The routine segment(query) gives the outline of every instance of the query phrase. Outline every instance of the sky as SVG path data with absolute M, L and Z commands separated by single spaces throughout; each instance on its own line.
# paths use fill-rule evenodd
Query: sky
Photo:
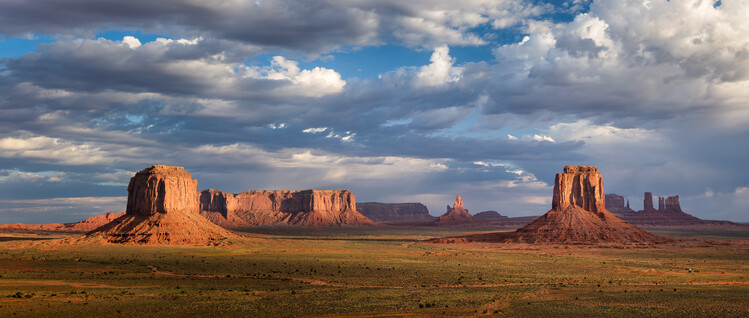
M 0 2 L 0 223 L 74 222 L 109 211 L 124 211 L 129 178 L 136 172 L 154 164 L 184 166 L 199 182 L 198 189 L 216 188 L 230 192 L 258 189 L 351 189 L 358 202 L 422 202 L 437 216 L 460 194 L 471 213 L 494 209 L 507 216 L 541 215 L 550 209 L 554 176 L 566 165 L 596 165 L 602 173 L 606 192 L 626 196 L 634 209 L 641 209 L 643 192 L 680 196 L 683 210 L 701 218 L 749 222 L 749 9 L 749 1 L 647 0 L 598 1 L 444 0 L 297 0 L 162 0 L 8 0 Z

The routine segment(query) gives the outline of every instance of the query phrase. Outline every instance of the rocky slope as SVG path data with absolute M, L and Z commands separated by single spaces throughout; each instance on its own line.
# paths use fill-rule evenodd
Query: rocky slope
M 125 214 L 124 212 L 115 213 L 111 211 L 107 213 L 90 217 L 85 220 L 80 222 L 70 223 L 32 224 L 25 224 L 17 223 L 0 225 L 0 232 L 25 232 L 38 231 L 61 232 L 88 232 L 102 226 L 119 217 Z
M 377 224 L 360 213 L 356 210 L 355 196 L 348 190 L 304 190 L 300 191 L 286 190 L 263 190 L 247 191 L 236 194 L 213 189 L 198 191 L 200 213 L 212 222 L 226 228 L 238 228 L 262 225 L 289 225 L 315 227 L 350 225 L 355 226 Z
M 602 176 L 594 166 L 566 166 L 563 173 L 556 174 L 553 196 L 552 209 L 529 224 L 513 232 L 504 232 L 481 234 L 451 238 L 436 239 L 435 242 L 489 241 L 494 242 L 513 242 L 543 244 L 581 244 L 604 245 L 648 245 L 666 241 L 666 239 L 661 238 L 636 227 L 620 219 L 606 210 Z
M 376 222 L 397 223 L 429 222 L 433 221 L 437 218 L 430 215 L 426 206 L 420 203 L 388 203 L 366 202 L 364 203 L 357 203 L 356 208 L 361 214 Z
M 210 222 L 198 213 L 198 201 L 196 195 L 197 182 L 181 167 L 155 165 L 137 173 L 132 177 L 128 186 L 128 198 L 126 214 L 89 233 L 88 238 L 99 239 L 112 243 L 157 244 L 215 244 L 227 238 L 234 237 L 232 233 Z

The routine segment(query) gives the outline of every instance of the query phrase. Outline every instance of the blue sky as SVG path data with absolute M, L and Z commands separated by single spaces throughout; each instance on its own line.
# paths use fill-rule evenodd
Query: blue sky
M 701 218 L 749 221 L 749 174 L 746 141 L 749 136 L 749 5 L 744 1 L 618 1 L 512 1 L 508 0 L 444 1 L 235 1 L 214 5 L 175 0 L 161 2 L 100 0 L 95 7 L 85 1 L 67 2 L 44 0 L 34 3 L 0 2 L 0 149 L 0 222 L 71 222 L 111 210 L 124 211 L 127 182 L 134 172 L 156 163 L 184 166 L 199 182 L 199 187 L 237 192 L 250 189 L 351 189 L 360 202 L 423 202 L 435 216 L 460 193 L 471 213 L 492 209 L 509 216 L 540 215 L 549 209 L 554 175 L 566 164 L 597 165 L 604 175 L 606 191 L 628 196 L 635 208 L 641 206 L 642 192 L 681 196 L 683 209 Z

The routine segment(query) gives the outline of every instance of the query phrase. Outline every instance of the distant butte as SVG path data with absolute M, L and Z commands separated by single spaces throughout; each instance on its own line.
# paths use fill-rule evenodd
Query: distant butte
M 648 245 L 667 241 L 667 239 L 656 236 L 625 222 L 606 210 L 602 177 L 595 166 L 566 166 L 563 173 L 556 174 L 553 196 L 552 209 L 529 224 L 513 232 L 499 232 L 458 237 L 435 239 L 431 241 L 441 243 L 482 241 L 487 242 L 509 242 L 543 244 L 619 245 Z
M 390 203 L 366 202 L 356 204 L 356 209 L 363 215 L 377 222 L 383 222 L 395 224 L 426 222 L 432 222 L 437 218 L 430 215 L 426 206 L 420 203 Z
M 475 223 L 486 222 L 483 220 L 474 218 L 463 206 L 463 199 L 458 195 L 456 195 L 456 199 L 452 207 L 448 205 L 447 208 L 447 212 L 438 218 L 434 223 L 435 226 L 446 226 L 461 225 Z
M 703 220 L 687 213 L 682 210 L 678 194 L 676 196 L 658 197 L 658 209 L 653 208 L 654 200 L 651 192 L 645 192 L 643 202 L 644 209 L 636 212 L 624 204 L 624 197 L 616 194 L 606 194 L 606 208 L 619 217 L 628 222 L 638 226 L 661 227 L 714 227 L 712 226 L 746 227 L 746 225 L 736 223 L 728 221 Z
M 216 244 L 225 239 L 236 236 L 232 233 L 210 222 L 198 213 L 198 203 L 196 195 L 197 182 L 181 167 L 155 165 L 137 173 L 132 177 L 128 186 L 128 197 L 126 214 L 91 232 L 87 236 L 91 238 L 99 238 L 110 243 L 150 244 Z

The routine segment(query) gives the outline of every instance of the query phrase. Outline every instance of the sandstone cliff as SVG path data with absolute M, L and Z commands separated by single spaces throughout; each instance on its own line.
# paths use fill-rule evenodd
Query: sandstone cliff
M 552 209 L 548 212 L 529 224 L 513 232 L 499 232 L 450 238 L 436 239 L 435 242 L 491 241 L 495 242 L 515 242 L 541 244 L 583 244 L 606 245 L 647 245 L 667 241 L 636 227 L 620 219 L 606 210 L 602 177 L 596 167 L 584 166 L 566 166 L 563 173 L 557 174 L 554 187 Z
M 215 244 L 234 235 L 222 228 L 210 222 L 198 214 L 198 203 L 196 193 L 197 182 L 181 167 L 175 167 L 160 165 L 155 165 L 137 173 L 130 181 L 128 188 L 128 198 L 126 214 L 87 234 L 91 238 L 100 238 L 111 243 L 164 244 Z
M 262 225 L 293 225 L 315 227 L 349 225 L 375 225 L 376 223 L 359 213 L 356 209 L 355 197 L 349 190 L 304 190 L 300 191 L 286 190 L 263 190 L 247 191 L 236 194 L 213 189 L 198 191 L 200 213 L 214 223 L 227 228 L 238 228 Z
M 477 219 L 472 216 L 463 206 L 463 200 L 460 196 L 456 195 L 456 200 L 452 207 L 447 206 L 447 212 L 438 218 L 434 223 L 435 226 L 445 226 L 460 225 L 483 222 L 483 220 Z
M 376 222 L 401 223 L 424 222 L 433 221 L 437 218 L 430 215 L 426 206 L 420 203 L 388 203 L 366 202 L 364 203 L 357 203 L 356 208 L 361 214 Z

